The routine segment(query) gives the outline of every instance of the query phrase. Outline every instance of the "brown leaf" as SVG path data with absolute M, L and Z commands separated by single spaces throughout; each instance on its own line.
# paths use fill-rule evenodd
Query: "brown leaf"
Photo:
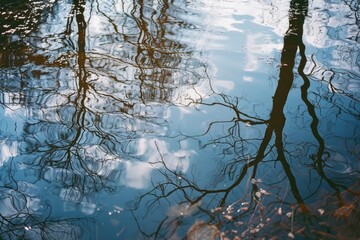
M 355 208 L 353 204 L 347 204 L 349 205 L 345 205 L 341 207 L 335 211 L 335 217 L 339 218 L 341 217 L 348 218 L 352 212 Z

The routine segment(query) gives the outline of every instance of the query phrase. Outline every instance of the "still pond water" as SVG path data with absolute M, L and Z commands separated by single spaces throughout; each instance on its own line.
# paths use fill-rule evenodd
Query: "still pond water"
M 324 0 L 316 1 L 296 0 L 193 0 L 0 0 L 0 239 L 297 239 L 360 239 L 360 203 L 360 6 L 358 0 Z

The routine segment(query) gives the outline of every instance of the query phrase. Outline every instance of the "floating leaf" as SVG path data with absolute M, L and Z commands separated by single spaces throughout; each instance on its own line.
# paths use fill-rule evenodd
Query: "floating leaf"
M 225 214 L 223 217 L 226 219 L 231 221 L 232 219 L 233 221 L 233 217 L 230 215 Z
M 318 209 L 319 214 L 322 216 L 324 214 L 325 210 L 320 208 L 321 209 Z
M 262 183 L 262 181 L 263 180 L 259 179 L 252 178 L 251 181 L 252 184 Z
M 260 191 L 259 192 L 264 195 L 270 195 L 270 193 L 265 190 L 261 188 L 260 187 Z
M 339 218 L 340 217 L 345 217 L 345 218 L 349 217 L 349 216 L 355 208 L 354 205 L 350 204 L 349 205 L 345 205 L 341 207 L 335 211 L 335 216 Z
M 288 237 L 294 239 L 295 237 L 293 233 L 291 232 L 289 232 L 288 235 Z
M 238 210 L 242 211 L 247 211 L 248 209 L 248 207 L 243 207 Z

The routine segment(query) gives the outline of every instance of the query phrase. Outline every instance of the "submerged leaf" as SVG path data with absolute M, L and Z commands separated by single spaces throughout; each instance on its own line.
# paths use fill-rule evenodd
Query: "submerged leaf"
M 197 221 L 191 226 L 187 233 L 186 238 L 188 240 L 196 240 L 200 239 L 209 240 L 218 240 L 222 238 L 220 236 L 221 234 L 218 228 L 214 225 L 210 225 L 206 223 L 199 221 Z
M 347 218 L 349 217 L 352 212 L 355 208 L 353 204 L 347 204 L 349 205 L 345 205 L 341 207 L 335 211 L 335 216 L 338 218 L 342 217 Z

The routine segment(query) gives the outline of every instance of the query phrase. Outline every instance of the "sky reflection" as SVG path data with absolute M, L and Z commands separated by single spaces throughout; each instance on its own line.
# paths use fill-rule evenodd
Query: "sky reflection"
M 354 1 L 310 2 L 305 0 L 247 1 L 90 1 L 8 1 L 0 7 L 0 134 L 0 238 L 93 239 L 109 238 L 174 239 L 191 238 L 199 230 L 212 231 L 213 236 L 256 238 L 276 236 L 323 237 L 322 232 L 336 236 L 359 222 L 357 209 L 359 201 L 355 183 L 359 181 L 359 96 L 358 4 Z

